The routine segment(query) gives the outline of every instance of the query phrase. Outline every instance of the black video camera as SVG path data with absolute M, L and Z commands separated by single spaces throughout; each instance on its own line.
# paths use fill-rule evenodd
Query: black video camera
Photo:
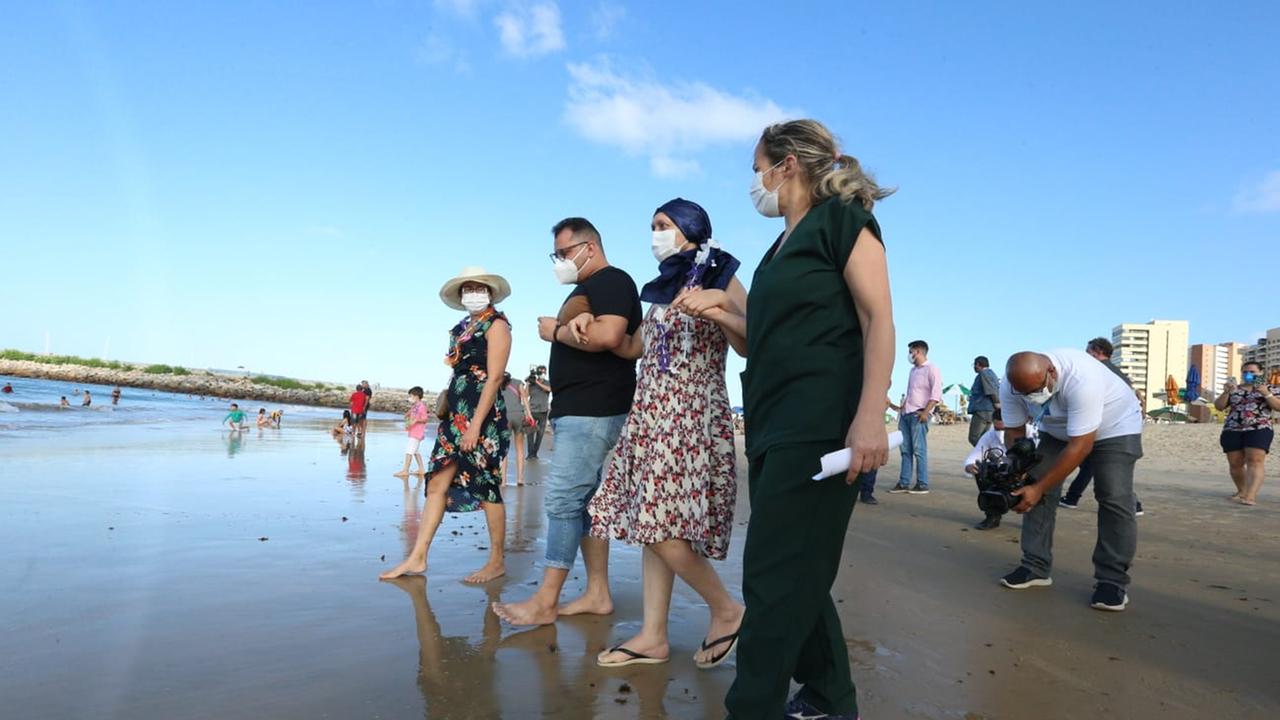
M 1006 451 L 1002 448 L 993 448 L 986 451 L 982 460 L 978 464 L 977 484 L 979 488 L 978 505 L 981 510 L 989 515 L 1004 515 L 1020 502 L 1020 498 L 1011 494 L 1015 490 L 1034 483 L 1035 479 L 1029 476 L 1029 472 L 1042 458 L 1032 440 L 1024 437 L 1019 439 Z

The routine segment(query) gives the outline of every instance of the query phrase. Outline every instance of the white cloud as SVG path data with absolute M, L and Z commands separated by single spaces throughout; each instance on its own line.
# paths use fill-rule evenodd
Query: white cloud
M 659 177 L 680 177 L 698 172 L 699 165 L 690 155 L 713 145 L 745 142 L 755 139 L 765 126 L 798 113 L 786 111 L 771 100 L 750 94 L 736 95 L 700 82 L 679 83 L 666 85 L 654 79 L 625 77 L 614 72 L 606 60 L 594 63 L 568 64 L 571 80 L 564 118 L 579 134 L 591 141 L 620 148 L 631 155 L 648 155 L 652 172 Z
M 499 30 L 501 43 L 506 52 L 517 57 L 537 57 L 564 49 L 565 44 L 559 7 L 555 2 L 542 2 L 536 4 L 512 8 L 498 15 L 495 19 L 495 24 Z
M 414 51 L 414 57 L 418 62 L 429 65 L 452 66 L 457 73 L 468 73 L 471 67 L 464 52 L 458 49 L 448 37 L 432 32 L 424 40 Z
M 661 155 L 650 158 L 650 169 L 656 177 L 667 179 L 680 179 L 696 175 L 701 172 L 701 165 L 695 160 L 674 158 Z
M 1257 184 L 1242 189 L 1236 196 L 1233 203 L 1233 209 L 1239 213 L 1269 213 L 1280 212 L 1280 171 L 1271 171 Z
M 590 23 L 593 33 L 597 39 L 602 40 L 608 39 L 622 19 L 626 16 L 626 10 L 622 5 L 606 1 L 597 4 L 593 9 L 590 15 Z

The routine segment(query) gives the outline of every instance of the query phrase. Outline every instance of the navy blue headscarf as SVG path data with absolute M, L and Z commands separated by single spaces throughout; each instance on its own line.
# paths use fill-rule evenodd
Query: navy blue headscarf
M 676 254 L 660 263 L 658 277 L 645 284 L 640 296 L 643 301 L 659 304 L 670 304 L 684 287 L 696 285 L 706 289 L 726 289 L 741 263 L 730 254 L 719 249 L 712 240 L 712 229 L 709 217 L 703 208 L 696 203 L 677 197 L 654 211 L 667 215 L 688 241 L 699 247 Z

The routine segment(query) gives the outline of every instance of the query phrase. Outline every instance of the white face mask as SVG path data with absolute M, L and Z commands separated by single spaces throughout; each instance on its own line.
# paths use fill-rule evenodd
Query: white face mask
M 578 281 L 579 269 L 576 264 L 576 260 L 586 248 L 585 244 L 572 258 L 563 258 L 557 257 L 554 262 L 553 271 L 557 280 L 562 284 L 574 284 Z
M 461 293 L 461 303 L 469 312 L 474 313 L 481 311 L 488 307 L 490 303 L 490 297 L 488 291 L 470 291 Z
M 773 190 L 766 190 L 763 179 L 765 171 L 757 171 L 750 190 L 750 194 L 754 205 L 758 212 L 766 217 L 781 217 L 782 213 L 779 207 L 778 192 L 786 179 Z M 770 170 L 776 168 L 783 163 L 785 159 L 768 169 Z
M 654 231 L 652 235 L 652 252 L 657 261 L 660 262 L 679 253 L 680 249 L 675 230 L 669 228 L 668 230 Z
M 1045 387 L 1035 392 L 1025 395 L 1027 401 L 1039 406 L 1043 406 L 1049 403 L 1057 388 L 1052 388 L 1046 383 Z

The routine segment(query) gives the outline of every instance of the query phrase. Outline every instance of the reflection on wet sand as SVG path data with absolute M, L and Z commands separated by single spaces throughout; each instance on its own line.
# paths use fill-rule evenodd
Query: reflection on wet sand
M 364 498 L 364 485 L 367 478 L 367 471 L 365 459 L 365 443 L 363 438 L 358 438 L 352 442 L 343 444 L 343 452 L 347 459 L 347 468 L 346 479 L 350 482 L 353 496 L 360 498 Z
M 501 628 L 497 617 L 486 611 L 481 635 L 475 642 L 464 636 L 445 637 L 427 598 L 425 576 L 404 576 L 384 582 L 400 589 L 410 597 L 420 652 L 417 683 L 425 702 L 425 718 L 496 718 L 502 716 L 495 690 L 495 655 L 498 648 Z M 490 602 L 497 600 L 497 591 L 487 590 Z
M 243 432 L 234 430 L 224 434 L 223 439 L 226 446 L 228 458 L 234 458 L 236 454 L 240 451 L 243 443 Z

